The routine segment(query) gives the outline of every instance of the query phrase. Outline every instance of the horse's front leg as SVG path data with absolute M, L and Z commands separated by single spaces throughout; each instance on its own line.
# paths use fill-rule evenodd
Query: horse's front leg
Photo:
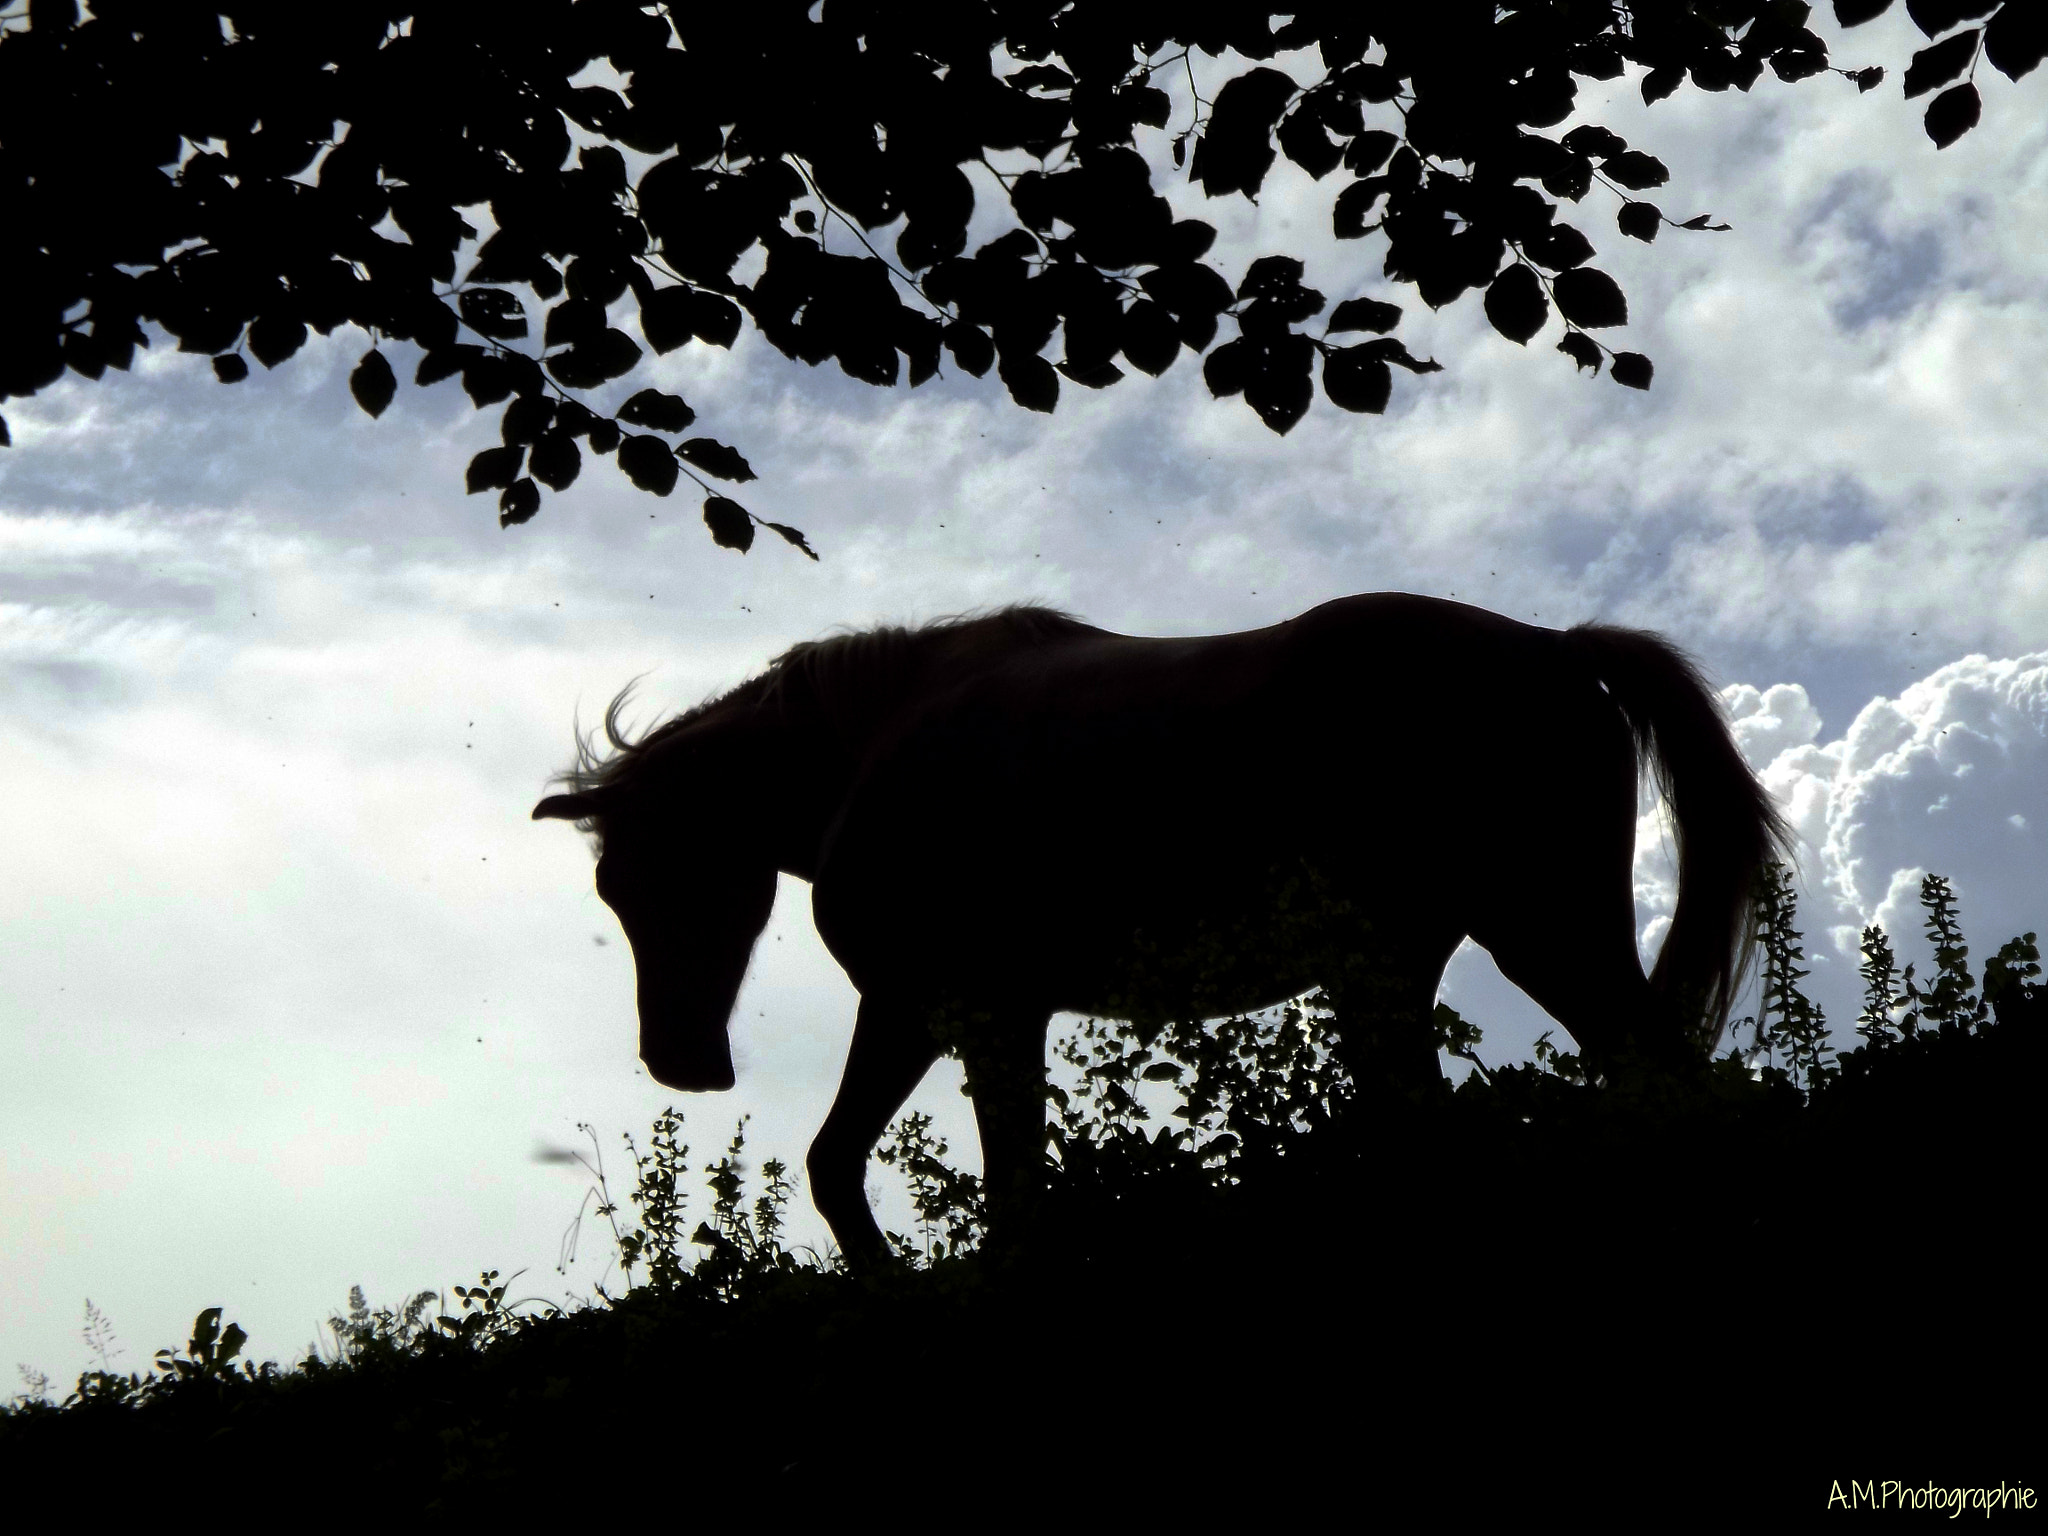
M 916 1010 L 862 999 L 840 1088 L 827 1118 L 813 1142 L 807 1160 L 814 1201 L 849 1264 L 860 1268 L 888 1258 L 888 1245 L 866 1199 L 864 1180 L 868 1156 L 888 1125 L 940 1055 L 940 1049 Z

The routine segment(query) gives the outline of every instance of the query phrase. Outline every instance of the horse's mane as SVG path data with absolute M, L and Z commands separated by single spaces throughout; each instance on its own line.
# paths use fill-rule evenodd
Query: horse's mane
M 674 717 L 633 739 L 622 731 L 619 717 L 640 679 L 630 680 L 605 708 L 601 737 L 611 750 L 603 752 L 595 733 L 588 737 L 576 726 L 576 762 L 552 779 L 576 794 L 632 781 L 655 747 L 698 722 L 743 710 L 785 707 L 800 693 L 832 724 L 843 730 L 882 711 L 899 700 L 943 643 L 979 628 L 994 645 L 1032 644 L 1088 631 L 1089 627 L 1070 614 L 1038 604 L 1016 604 L 994 610 L 943 617 L 919 626 L 883 625 L 798 643 L 774 658 L 763 673 Z

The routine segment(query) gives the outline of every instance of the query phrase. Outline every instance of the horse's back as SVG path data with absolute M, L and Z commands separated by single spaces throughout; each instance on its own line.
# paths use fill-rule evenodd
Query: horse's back
M 917 947 L 930 967 L 1008 965 L 1138 927 L 1194 931 L 1210 919 L 1256 908 L 1305 863 L 1358 891 L 1383 888 L 1429 904 L 1493 829 L 1487 811 L 1510 814 L 1501 784 L 1516 765 L 1503 743 L 1523 743 L 1561 654 L 1556 634 L 1442 600 L 1386 593 L 1340 600 L 1268 629 L 1209 637 L 1145 638 L 1081 629 L 1005 650 L 909 709 L 869 757 L 829 840 L 815 901 L 821 931 L 857 981 L 861 953 Z

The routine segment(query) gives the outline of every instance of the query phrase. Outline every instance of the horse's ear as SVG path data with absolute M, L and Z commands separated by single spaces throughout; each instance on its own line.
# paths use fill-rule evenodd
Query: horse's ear
M 582 820 L 601 814 L 603 807 L 602 799 L 594 792 L 572 794 L 560 794 L 546 797 L 536 805 L 531 814 L 532 820 L 559 819 L 573 821 Z

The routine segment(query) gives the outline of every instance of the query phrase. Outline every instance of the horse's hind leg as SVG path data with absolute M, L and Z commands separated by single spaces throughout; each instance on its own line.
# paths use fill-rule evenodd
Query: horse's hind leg
M 1655 1019 L 1655 1002 L 1634 945 L 1632 913 L 1628 924 L 1562 914 L 1529 919 L 1487 946 L 1503 974 L 1567 1029 L 1595 1068 L 1620 1056 L 1640 1026 Z
M 954 1022 L 969 1095 L 973 1103 L 983 1155 L 983 1186 L 992 1236 L 1013 1242 L 1034 1220 L 1045 1182 L 1046 1134 L 1046 1085 L 1045 1042 L 1050 1013 L 1015 1007 L 1002 1010 L 968 1011 Z
M 1655 1030 L 1661 1019 L 1636 948 L 1632 869 L 1634 828 L 1632 798 L 1603 818 L 1577 822 L 1582 829 L 1591 822 L 1594 834 L 1574 846 L 1531 848 L 1517 866 L 1521 875 L 1512 890 L 1498 892 L 1485 922 L 1474 926 L 1473 937 L 1487 948 L 1504 976 L 1526 993 L 1565 1028 L 1596 1067 L 1619 1057 L 1640 1029 Z
M 1389 1088 L 1404 1093 L 1426 1091 L 1443 1081 L 1434 1028 L 1434 1010 L 1442 974 L 1465 933 L 1447 921 L 1439 924 L 1376 932 L 1339 968 L 1337 978 L 1324 984 L 1340 1030 L 1340 1053 L 1356 1087 L 1372 1095 Z

